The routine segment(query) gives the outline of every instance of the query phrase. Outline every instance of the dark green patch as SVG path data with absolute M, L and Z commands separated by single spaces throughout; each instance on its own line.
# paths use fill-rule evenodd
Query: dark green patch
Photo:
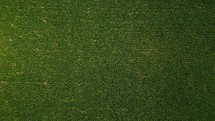
M 164 2 L 160 0 L 93 0 L 63 0 L 59 1 L 51 0 L 2 0 L 0 7 L 0 105 L 0 121 L 19 121 L 36 120 L 53 121 L 57 120 L 64 121 L 71 120 L 102 121 L 123 120 L 127 121 L 158 120 L 215 120 L 215 82 L 214 72 L 215 68 L 214 63 L 215 13 L 215 4 L 214 0 L 190 0 L 180 0 L 172 1 L 168 0 Z

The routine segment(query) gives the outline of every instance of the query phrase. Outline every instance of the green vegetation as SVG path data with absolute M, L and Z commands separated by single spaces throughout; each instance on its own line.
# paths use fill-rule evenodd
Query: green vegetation
M 188 120 L 192 121 L 203 120 L 211 121 L 215 120 L 215 68 L 214 64 L 215 14 L 215 0 L 209 0 L 99 0 L 1 0 L 0 11 L 0 121 L 7 121 L 108 121 L 150 121 L 159 120 L 163 121 L 174 120 Z

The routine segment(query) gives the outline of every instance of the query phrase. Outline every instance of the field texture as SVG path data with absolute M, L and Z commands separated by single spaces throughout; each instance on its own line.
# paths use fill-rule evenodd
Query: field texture
M 215 116 L 215 17 L 215 0 L 0 0 L 0 121 L 174 121 L 215 121 Z

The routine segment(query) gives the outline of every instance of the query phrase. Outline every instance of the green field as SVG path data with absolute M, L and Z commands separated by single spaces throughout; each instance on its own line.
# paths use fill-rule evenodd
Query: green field
M 0 0 L 0 121 L 215 121 L 215 50 L 215 0 Z

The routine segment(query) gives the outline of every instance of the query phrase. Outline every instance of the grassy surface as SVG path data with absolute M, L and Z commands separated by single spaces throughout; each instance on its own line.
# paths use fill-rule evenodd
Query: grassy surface
M 215 4 L 214 0 L 124 0 L 31 0 L 1 0 L 0 5 L 0 121 L 32 121 L 36 120 L 53 121 L 57 120 L 62 121 L 70 121 L 68 120 L 80 121 L 84 120 L 89 121 L 117 121 L 168 120 L 189 120 L 193 121 L 202 120 L 215 120 L 215 68 L 214 63 L 215 13 Z

